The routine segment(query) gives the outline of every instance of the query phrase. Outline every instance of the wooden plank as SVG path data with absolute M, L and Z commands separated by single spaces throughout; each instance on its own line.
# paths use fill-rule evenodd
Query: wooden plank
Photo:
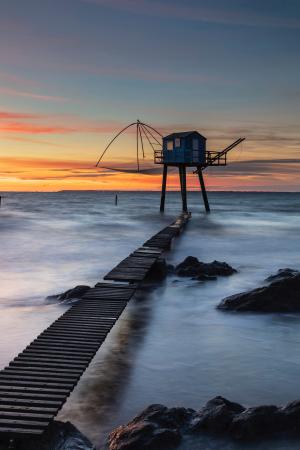
M 60 327 L 59 326 L 51 328 L 51 332 L 57 332 L 59 333 L 68 332 L 73 335 L 84 336 L 84 330 L 80 331 L 80 327 L 71 327 L 65 328 L 67 327 Z M 104 337 L 107 335 L 111 328 L 107 330 L 99 330 L 98 333 L 92 334 L 91 333 L 87 335 L 87 337 L 91 338 L 103 336 Z M 89 351 L 84 350 L 84 351 L 79 349 L 75 347 L 74 349 L 83 354 L 85 353 L 89 353 Z M 62 350 L 66 350 L 67 352 L 67 349 L 60 349 Z M 68 352 L 71 353 L 71 351 Z M 36 344 L 31 344 L 34 345 Z
M 31 387 L 12 385 L 8 385 L 10 384 L 2 385 L 1 383 L 0 388 L 0 395 L 3 396 L 5 391 L 11 393 L 9 394 L 16 393 L 26 393 L 33 394 L 37 393 L 46 394 L 60 395 L 64 396 L 64 394 L 68 394 L 69 393 L 69 389 L 60 388 L 42 387 L 35 387 L 29 386 Z
M 117 272 L 111 271 L 111 272 L 107 274 L 104 278 L 105 279 L 117 280 L 131 281 L 143 281 L 143 280 L 145 277 L 146 273 L 139 273 L 129 272 L 131 273 Z
M 64 330 L 59 330 L 51 329 L 53 330 L 48 330 L 44 332 L 41 336 L 40 334 L 39 340 L 45 337 L 49 337 L 53 338 L 53 341 L 57 336 L 60 340 L 61 338 L 65 339 L 69 339 L 73 342 L 80 342 L 93 343 L 101 341 L 103 338 L 107 333 L 99 331 L 99 335 L 89 336 L 84 336 L 84 334 L 77 333 L 77 334 L 70 331 Z M 107 332 L 109 331 L 108 329 Z
M 11 426 L 25 428 L 30 425 L 30 428 L 38 428 L 45 427 L 45 421 L 37 421 L 32 420 L 32 421 L 21 419 L 20 419 L 0 418 L 0 426 Z M 49 424 L 49 419 L 46 424 L 46 425 Z
M 26 382 L 27 381 L 46 382 L 51 383 L 62 384 L 66 384 L 71 385 L 77 382 L 78 378 L 79 377 L 71 378 L 56 378 L 53 373 L 52 376 L 46 375 L 48 376 L 43 376 L 39 375 L 39 376 L 30 375 L 18 374 L 14 371 L 10 373 L 3 371 L 2 371 L 0 375 L 0 380 L 7 379 L 13 380 L 14 379 L 18 381 L 18 380 Z
M 71 327 L 69 328 L 76 327 L 81 327 L 79 328 L 85 331 L 96 332 L 100 330 L 98 329 L 104 330 L 109 329 L 115 324 L 115 320 L 113 319 L 108 318 L 104 318 L 107 324 L 101 323 L 101 322 L 94 325 L 92 324 L 84 323 L 80 323 L 77 319 L 76 321 L 72 320 L 60 321 L 55 322 L 51 327 L 51 328 L 55 328 L 56 326 L 65 327 Z M 111 323 L 107 323 L 109 321 Z
M 82 367 L 86 368 L 86 364 L 84 361 L 76 359 L 68 360 L 63 359 L 65 358 L 51 358 L 47 357 L 43 358 L 40 356 L 35 357 L 29 354 L 20 354 L 20 356 L 18 356 L 14 359 L 15 363 L 17 361 L 26 361 L 41 362 L 43 366 L 45 363 L 54 364 L 60 365 L 65 364 L 69 366 L 72 366 L 80 368 Z
M 45 332 L 45 335 L 40 335 L 36 342 L 38 341 L 41 342 L 52 342 L 53 344 L 57 343 L 66 344 L 72 344 L 72 346 L 80 347 L 85 348 L 92 348 L 93 346 L 97 346 L 97 341 L 101 342 L 101 337 L 98 338 L 100 339 L 89 339 L 91 338 L 81 339 L 79 338 L 75 339 L 70 335 L 65 335 L 61 334 L 61 335 L 57 334 L 57 337 L 56 337 L 52 335 L 47 335 Z
M 43 422 L 47 422 L 47 423 L 52 419 L 53 415 L 48 413 L 34 412 L 30 412 L 10 411 L 3 411 L 1 407 L 0 414 L 0 418 L 5 419 L 3 418 L 14 419 L 20 419 L 33 420 L 37 419 Z
M 30 428 L 16 428 L 12 426 L 11 427 L 5 426 L 0 426 L 0 434 L 4 436 L 9 436 L 21 438 L 23 437 L 34 436 L 39 436 L 44 432 L 44 428 L 38 429 Z
M 50 346 L 41 349 L 38 345 L 39 344 L 33 344 L 26 348 L 25 348 L 24 352 L 31 351 L 39 352 L 44 353 L 44 352 L 62 355 L 74 355 L 90 357 L 94 355 L 94 351 L 87 351 L 83 352 L 78 349 L 75 349 L 70 351 L 70 349 L 64 349 L 66 348 L 60 349 L 54 348 Z
M 22 355 L 27 356 L 31 356 L 50 359 L 51 358 L 57 360 L 57 359 L 70 360 L 82 361 L 84 364 L 92 359 L 93 355 L 91 355 L 87 357 L 83 357 L 75 354 L 71 355 L 53 353 L 45 351 L 44 352 L 32 350 L 28 350 L 18 355 L 20 356 Z
M 51 393 L 28 392 L 10 391 L 2 391 L 1 389 L 0 394 L 0 399 L 5 399 L 5 401 L 10 398 L 19 399 L 36 400 L 55 401 L 64 402 L 66 398 L 66 396 L 62 394 L 62 395 Z
M 71 324 L 79 325 L 83 328 L 95 329 L 99 329 L 99 327 L 104 328 L 105 326 L 110 327 L 108 326 L 112 327 L 115 323 L 115 320 L 108 317 L 98 318 L 100 319 L 89 321 L 85 320 L 80 322 L 77 318 L 77 320 L 70 318 L 72 317 L 67 317 L 63 319 L 65 320 L 58 321 L 54 323 L 54 324 L 58 323 L 63 325 L 66 324 L 66 325 Z
M 27 366 L 23 367 L 15 366 L 9 366 L 3 370 L 2 373 L 7 373 L 23 376 L 21 375 L 30 376 L 28 375 L 45 377 L 46 376 L 64 379 L 74 378 L 77 379 L 81 376 L 81 371 L 79 375 L 77 371 L 69 371 L 71 370 L 62 371 L 62 369 L 56 368 L 58 369 L 36 368 L 32 368 Z
M 38 406 L 29 406 L 15 405 L 11 405 L 3 403 L 0 403 L 0 409 L 2 414 L 5 412 L 18 414 L 19 413 L 25 413 L 30 414 L 28 413 L 37 414 L 49 414 L 50 417 L 53 418 L 53 414 L 57 414 L 57 408 L 46 407 Z
M 20 395 L 14 396 L 0 396 L 0 404 L 5 403 L 5 405 L 21 406 L 25 406 L 29 407 L 38 405 L 42 407 L 51 407 L 56 408 L 56 412 L 61 407 L 62 401 L 66 401 L 65 400 L 59 399 L 59 400 L 46 398 L 42 395 L 43 399 L 34 399 L 23 397 L 18 396 Z
M 38 361 L 31 359 L 19 358 L 21 359 L 16 359 L 11 362 L 10 365 L 13 366 L 25 366 L 36 367 L 63 368 L 66 370 L 71 369 L 78 369 L 80 373 L 82 373 L 83 369 L 79 369 L 81 367 L 76 364 L 64 363 L 49 362 L 43 361 Z
M 74 383 L 57 383 L 53 382 L 37 381 L 19 380 L 15 378 L 17 377 L 10 377 L 6 376 L 8 377 L 0 377 L 0 385 L 13 385 L 17 387 L 20 386 L 29 387 L 58 388 L 63 388 L 69 390 L 73 389 Z

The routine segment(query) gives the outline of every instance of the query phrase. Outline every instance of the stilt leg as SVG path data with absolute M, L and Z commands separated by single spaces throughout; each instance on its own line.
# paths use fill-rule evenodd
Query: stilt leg
M 183 190 L 183 211 L 186 212 L 188 211 L 187 204 L 187 194 L 186 177 L 186 168 L 184 165 L 182 168 Z
M 165 200 L 166 187 L 167 179 L 168 166 L 165 164 L 164 163 L 163 174 L 162 184 L 161 199 L 160 208 L 160 212 L 164 212 Z
M 204 181 L 203 174 L 201 168 L 202 167 L 197 167 L 198 171 L 198 173 L 201 189 L 203 199 L 206 211 L 206 212 L 210 212 L 210 208 L 209 204 L 206 190 Z
M 180 190 L 181 194 L 182 206 L 183 204 L 183 193 L 182 178 L 182 171 L 181 166 L 178 166 L 179 177 L 180 183 Z
M 182 204 L 182 210 L 185 212 L 187 212 L 187 201 L 186 182 L 186 167 L 184 166 L 179 166 L 179 171 L 181 188 Z

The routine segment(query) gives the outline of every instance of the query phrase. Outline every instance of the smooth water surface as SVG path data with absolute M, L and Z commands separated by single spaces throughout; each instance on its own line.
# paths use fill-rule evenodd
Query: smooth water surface
M 60 419 L 71 421 L 99 447 L 103 444 L 107 432 L 117 425 L 127 422 L 142 409 L 152 403 L 163 403 L 169 406 L 180 405 L 197 409 L 215 395 L 221 395 L 245 405 L 255 405 L 264 403 L 283 404 L 299 397 L 300 355 L 300 314 L 241 314 L 218 311 L 216 306 L 225 296 L 259 286 L 267 276 L 284 267 L 300 269 L 300 194 L 272 193 L 210 193 L 212 214 L 204 215 L 199 193 L 193 192 L 188 198 L 193 217 L 182 236 L 175 240 L 172 251 L 167 254 L 168 262 L 175 264 L 190 254 L 203 261 L 222 260 L 239 270 L 237 275 L 204 283 L 171 276 L 155 288 L 146 286 L 128 306 L 60 414 Z M 93 285 L 118 262 L 174 218 L 180 212 L 179 193 L 170 193 L 167 198 L 167 210 L 164 216 L 158 213 L 159 193 L 125 192 L 119 193 L 119 206 L 114 206 L 114 194 L 109 192 L 63 192 L 59 193 L 5 193 L 0 214 L 1 271 L 0 310 L 1 341 L 0 346 L 0 362 L 3 367 L 41 331 L 68 307 L 45 300 L 46 296 L 63 291 L 78 284 Z M 248 449 L 297 449 L 300 443 L 279 441 L 261 446 L 253 444 Z M 220 442 L 211 440 L 204 443 L 208 449 L 220 448 Z M 241 446 L 222 442 L 222 448 L 236 450 Z

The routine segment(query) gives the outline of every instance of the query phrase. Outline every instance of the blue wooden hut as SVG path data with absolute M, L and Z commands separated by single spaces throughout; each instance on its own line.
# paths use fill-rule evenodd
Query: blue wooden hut
M 206 162 L 206 138 L 196 131 L 188 131 L 186 132 L 176 132 L 163 137 L 163 163 L 172 165 L 173 164 L 177 165 L 180 164 L 195 166 L 203 164 Z

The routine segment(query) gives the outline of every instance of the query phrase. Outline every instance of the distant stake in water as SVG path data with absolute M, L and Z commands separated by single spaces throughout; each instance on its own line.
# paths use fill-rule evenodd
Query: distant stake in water
M 159 164 L 163 165 L 160 212 L 164 212 L 165 204 L 165 199 L 167 183 L 168 167 L 178 167 L 182 202 L 182 212 L 188 212 L 187 199 L 187 194 L 186 171 L 187 167 L 192 167 L 196 169 L 192 172 L 198 175 L 204 205 L 207 213 L 210 212 L 210 208 L 203 175 L 203 171 L 208 167 L 213 166 L 227 166 L 227 153 L 243 142 L 246 138 L 240 138 L 224 149 L 220 151 L 206 151 L 206 138 L 197 131 L 175 132 L 163 137 L 161 133 L 151 126 L 139 120 L 128 125 L 118 132 L 108 144 L 102 153 L 95 166 L 98 167 L 105 154 L 113 142 L 124 132 L 133 126 L 136 127 L 136 160 L 137 170 L 116 169 L 103 167 L 111 170 L 115 170 L 123 172 L 151 173 L 152 169 L 140 170 L 140 148 L 142 151 L 142 157 L 145 158 L 145 149 L 144 140 L 145 138 L 153 152 L 154 158 L 154 164 Z M 115 203 L 117 206 L 118 200 L 116 194 Z

